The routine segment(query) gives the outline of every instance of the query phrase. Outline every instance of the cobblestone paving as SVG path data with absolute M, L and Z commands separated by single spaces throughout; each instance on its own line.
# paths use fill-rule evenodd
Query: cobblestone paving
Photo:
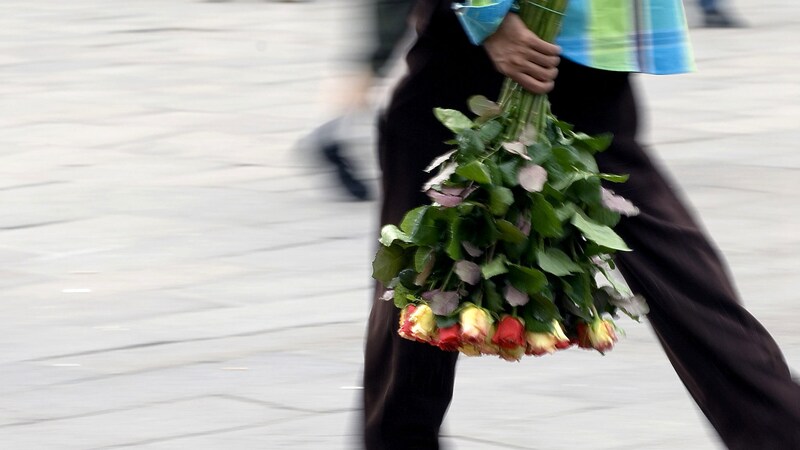
M 361 355 L 370 288 L 369 265 L 377 224 L 374 202 L 345 202 L 329 172 L 295 147 L 298 138 L 326 116 L 330 82 L 344 75 L 343 63 L 361 50 L 363 5 L 354 0 L 321 0 L 302 2 L 155 0 L 2 0 L 0 8 L 0 314 L 5 319 L 0 345 L 0 447 L 10 449 L 85 449 L 127 447 L 154 449 L 353 449 L 356 444 Z M 748 307 L 774 333 L 794 370 L 800 370 L 800 305 L 794 285 L 800 273 L 800 154 L 796 148 L 800 138 L 800 6 L 788 0 L 738 0 L 738 9 L 750 27 L 732 30 L 693 30 L 700 72 L 676 77 L 639 77 L 639 87 L 648 104 L 647 137 L 693 203 L 727 259 Z M 580 351 L 513 364 L 486 359 L 461 361 L 454 402 L 443 431 L 446 443 L 456 449 L 711 449 L 722 448 L 674 374 L 646 324 L 623 322 L 628 337 L 607 357 Z M 361 140 L 361 155 L 371 155 L 369 135 Z M 364 172 L 374 178 L 373 161 L 364 157 Z

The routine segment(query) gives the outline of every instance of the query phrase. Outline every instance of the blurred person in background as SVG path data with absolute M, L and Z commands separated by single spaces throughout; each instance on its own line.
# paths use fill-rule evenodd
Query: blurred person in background
M 549 93 L 553 114 L 587 134 L 613 134 L 612 146 L 596 156 L 601 172 L 630 174 L 629 181 L 614 190 L 640 208 L 640 215 L 623 218 L 616 230 L 635 251 L 617 255 L 616 264 L 633 290 L 646 297 L 650 310 L 648 319 L 678 376 L 726 445 L 733 449 L 800 449 L 800 387 L 795 382 L 777 344 L 759 322 L 743 308 L 723 261 L 688 207 L 672 187 L 673 183 L 638 142 L 637 101 L 630 80 L 632 71 L 659 74 L 681 73 L 693 70 L 682 0 L 655 0 L 645 3 L 632 0 L 570 0 L 556 47 L 532 34 L 517 15 L 508 12 L 512 1 L 501 1 L 508 5 L 478 46 L 469 41 L 450 0 L 419 0 L 415 13 L 417 39 L 407 56 L 408 72 L 397 87 L 379 125 L 379 158 L 382 174 L 381 224 L 398 224 L 408 210 L 430 202 L 420 188 L 431 175 L 423 171 L 430 161 L 450 149 L 444 142 L 453 136 L 432 114 L 433 107 L 468 110 L 466 99 L 475 94 L 497 99 L 504 74 L 534 93 Z M 458 353 L 403 339 L 397 334 L 399 311 L 391 301 L 382 300 L 383 288 L 378 286 L 369 318 L 364 371 L 364 444 L 367 449 L 439 449 L 438 432 L 452 397 Z M 636 16 L 644 6 L 651 23 L 614 19 Z
M 729 6 L 724 8 L 720 5 L 720 0 L 699 0 L 699 4 L 703 14 L 704 27 L 717 28 L 742 27 L 742 23 L 731 14 Z
M 354 200 L 368 200 L 371 196 L 368 186 L 360 177 L 357 165 L 353 161 L 352 154 L 347 154 L 348 143 L 353 137 L 353 123 L 358 115 L 366 111 L 370 111 L 371 104 L 370 91 L 377 81 L 386 75 L 396 48 L 409 29 L 409 15 L 414 0 L 368 0 L 372 31 L 375 39 L 370 52 L 363 55 L 361 72 L 340 86 L 342 100 L 341 111 L 338 116 L 315 129 L 300 142 L 335 169 L 338 182 Z

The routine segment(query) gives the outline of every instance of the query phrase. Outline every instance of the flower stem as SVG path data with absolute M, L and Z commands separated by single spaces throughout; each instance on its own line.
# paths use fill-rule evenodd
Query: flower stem
M 546 125 L 546 117 L 549 111 L 546 94 L 536 94 L 526 91 L 517 83 L 506 77 L 501 91 L 499 104 L 508 114 L 509 121 L 503 134 L 503 141 L 517 141 L 529 123 L 534 126 L 536 139 L 540 139 Z M 531 31 L 542 39 L 551 42 L 555 39 L 560 27 L 567 0 L 521 0 L 519 15 Z

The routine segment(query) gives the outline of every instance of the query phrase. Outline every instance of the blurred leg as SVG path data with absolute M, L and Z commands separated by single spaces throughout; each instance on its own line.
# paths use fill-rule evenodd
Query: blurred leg
M 800 386 L 794 383 L 779 349 L 765 329 L 741 306 L 723 263 L 701 229 L 663 175 L 636 141 L 636 108 L 634 98 L 626 75 L 588 69 L 566 62 L 562 65 L 556 91 L 551 95 L 556 115 L 588 133 L 613 132 L 615 137 L 612 147 L 598 157 L 601 171 L 631 174 L 630 181 L 612 188 L 632 201 L 641 209 L 641 215 L 621 221 L 618 231 L 634 251 L 618 256 L 618 265 L 634 291 L 642 293 L 648 301 L 651 311 L 648 317 L 678 375 L 728 447 L 736 449 L 800 449 Z

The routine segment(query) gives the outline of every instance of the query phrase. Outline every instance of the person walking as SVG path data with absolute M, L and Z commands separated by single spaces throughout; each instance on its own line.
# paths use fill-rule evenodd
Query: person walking
M 623 218 L 616 230 L 634 251 L 618 255 L 616 262 L 632 289 L 648 299 L 650 324 L 677 374 L 727 447 L 734 449 L 800 449 L 800 386 L 794 382 L 778 346 L 759 322 L 742 307 L 726 268 L 708 237 L 672 187 L 672 183 L 638 142 L 637 101 L 631 85 L 631 72 L 666 74 L 693 70 L 681 0 L 649 1 L 651 22 L 627 29 L 643 4 L 632 0 L 571 0 L 556 47 L 534 36 L 514 13 L 507 14 L 497 29 L 478 46 L 469 41 L 449 0 L 422 0 L 414 12 L 419 37 L 407 56 L 408 72 L 395 91 L 379 125 L 379 159 L 382 175 L 381 224 L 399 223 L 406 211 L 429 202 L 420 189 L 429 176 L 423 169 L 435 157 L 445 152 L 450 134 L 430 113 L 434 106 L 467 111 L 466 99 L 478 93 L 496 99 L 505 75 L 532 92 L 548 93 L 554 114 L 586 134 L 613 133 L 611 148 L 596 156 L 601 172 L 630 174 L 629 181 L 614 190 L 638 206 L 640 215 Z M 403 339 L 397 333 L 399 311 L 392 303 L 380 299 L 384 288 L 378 284 L 368 322 L 364 367 L 363 445 L 368 449 L 439 449 L 438 433 L 453 393 L 457 353 Z
M 301 140 L 302 145 L 309 147 L 319 157 L 335 169 L 338 182 L 354 200 L 368 200 L 371 196 L 369 187 L 358 175 L 357 165 L 346 151 L 348 140 L 351 136 L 350 126 L 353 118 L 361 112 L 369 109 L 369 91 L 376 81 L 384 76 L 389 66 L 395 49 L 409 28 L 408 20 L 413 0 L 371 0 L 368 6 L 371 20 L 369 24 L 373 31 L 374 41 L 369 52 L 363 54 L 361 73 L 351 79 L 349 85 L 341 88 L 345 92 L 344 105 L 338 116 L 316 128 Z

